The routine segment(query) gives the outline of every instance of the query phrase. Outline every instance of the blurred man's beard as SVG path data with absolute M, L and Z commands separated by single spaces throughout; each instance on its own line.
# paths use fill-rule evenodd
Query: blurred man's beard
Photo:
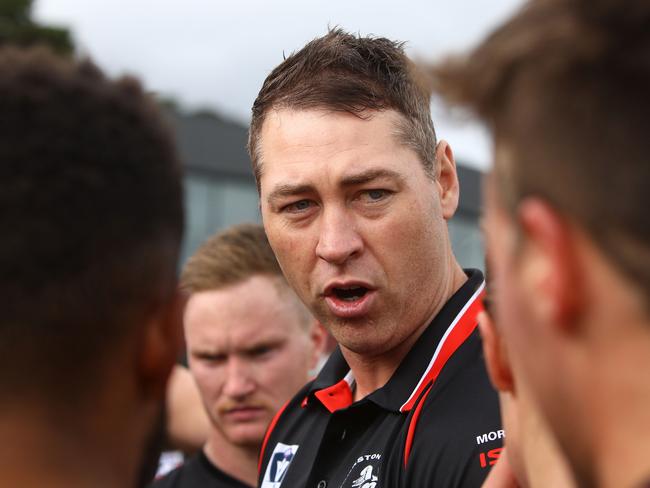
M 135 488 L 143 488 L 150 484 L 153 480 L 157 471 L 160 456 L 166 445 L 167 438 L 166 427 L 166 410 L 164 406 L 164 402 L 162 402 L 160 412 L 153 425 L 152 430 L 145 442 L 143 453 L 142 453 L 140 466 L 137 474 Z

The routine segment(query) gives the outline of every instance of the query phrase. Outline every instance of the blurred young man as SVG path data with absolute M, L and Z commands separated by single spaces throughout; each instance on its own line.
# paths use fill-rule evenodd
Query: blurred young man
M 183 224 L 181 174 L 171 137 L 155 105 L 134 79 L 108 80 L 93 64 L 59 59 L 45 51 L 0 49 L 0 227 L 4 230 L 0 244 L 0 293 L 3 303 L 0 328 L 0 485 L 10 487 L 135 487 L 145 454 L 159 425 L 166 382 L 180 347 L 181 301 L 177 294 L 176 265 Z
M 181 280 L 182 289 L 189 295 L 184 315 L 185 333 L 190 371 L 196 383 L 210 422 L 207 442 L 201 451 L 182 466 L 157 482 L 153 486 L 185 488 L 212 486 L 242 488 L 256 485 L 259 452 L 267 426 L 275 414 L 308 379 L 310 370 L 315 367 L 325 344 L 325 333 L 286 283 L 262 227 L 250 224 L 229 228 L 206 241 L 184 267 Z
M 495 167 L 487 185 L 487 240 L 495 284 L 495 319 L 502 332 L 510 365 L 502 371 L 514 375 L 515 385 L 525 383 L 567 456 L 579 487 L 646 487 L 650 482 L 650 256 L 649 202 L 647 185 L 650 180 L 650 125 L 647 108 L 650 104 L 650 4 L 643 0 L 616 1 L 542 0 L 529 3 L 521 12 L 494 33 L 467 58 L 439 69 L 438 85 L 453 99 L 473 109 L 491 126 L 495 141 Z
M 316 380 L 301 390 L 272 425 L 263 454 L 259 481 L 262 487 L 320 487 L 479 486 L 491 466 L 481 454 L 500 448 L 502 440 L 496 394 L 486 377 L 476 325 L 484 279 L 479 271 L 463 271 L 453 255 L 446 225 L 458 206 L 459 188 L 452 151 L 445 141 L 436 142 L 427 95 L 400 44 L 381 38 L 362 38 L 335 29 L 287 58 L 267 78 L 254 104 L 249 146 L 260 193 L 262 215 L 267 235 L 288 282 L 320 322 L 329 329 L 340 344 Z

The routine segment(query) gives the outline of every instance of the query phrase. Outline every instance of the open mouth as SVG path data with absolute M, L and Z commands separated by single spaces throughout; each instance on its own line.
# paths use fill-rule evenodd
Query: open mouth
M 324 295 L 325 301 L 331 313 L 335 316 L 344 319 L 358 319 L 367 315 L 372 309 L 377 299 L 377 294 L 376 289 L 368 286 L 363 282 L 342 282 L 333 283 L 326 288 Z
M 361 286 L 352 286 L 348 287 L 336 287 L 332 288 L 332 294 L 336 296 L 340 300 L 351 302 L 359 299 L 366 295 L 369 290 L 365 287 Z

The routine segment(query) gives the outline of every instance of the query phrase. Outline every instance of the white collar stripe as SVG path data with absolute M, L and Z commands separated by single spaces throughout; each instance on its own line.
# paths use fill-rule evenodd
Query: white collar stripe
M 483 282 L 457 315 L 448 328 L 438 344 L 430 362 L 416 386 L 407 400 L 401 407 L 399 411 L 403 412 L 411 410 L 415 401 L 429 382 L 435 379 L 446 362 L 449 358 L 471 333 L 476 326 L 476 316 L 481 307 L 479 298 L 485 287 L 485 282 Z M 446 354 L 440 354 L 444 350 Z

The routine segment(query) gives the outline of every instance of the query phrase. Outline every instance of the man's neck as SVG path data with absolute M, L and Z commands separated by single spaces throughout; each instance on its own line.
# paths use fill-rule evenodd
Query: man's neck
M 401 362 L 408 353 L 417 339 L 425 329 L 414 334 L 397 347 L 376 357 L 369 356 L 355 353 L 341 346 L 341 350 L 353 374 L 355 381 L 355 386 L 353 394 L 353 401 L 357 401 L 365 397 L 383 386 L 389 381 Z
M 462 286 L 467 280 L 467 276 L 451 254 L 448 270 L 447 279 L 443 281 L 442 286 L 433 297 L 429 308 L 423 319 L 413 329 L 412 333 L 403 341 L 393 348 L 378 355 L 358 354 L 341 345 L 341 350 L 354 375 L 356 386 L 353 396 L 354 401 L 360 400 L 374 391 L 384 386 L 390 379 L 402 361 L 442 308 L 448 301 Z
M 231 443 L 219 432 L 212 427 L 208 441 L 204 447 L 203 450 L 209 460 L 222 471 L 230 476 L 243 482 L 253 487 L 257 485 L 258 469 L 258 455 L 260 446 L 239 446 Z

